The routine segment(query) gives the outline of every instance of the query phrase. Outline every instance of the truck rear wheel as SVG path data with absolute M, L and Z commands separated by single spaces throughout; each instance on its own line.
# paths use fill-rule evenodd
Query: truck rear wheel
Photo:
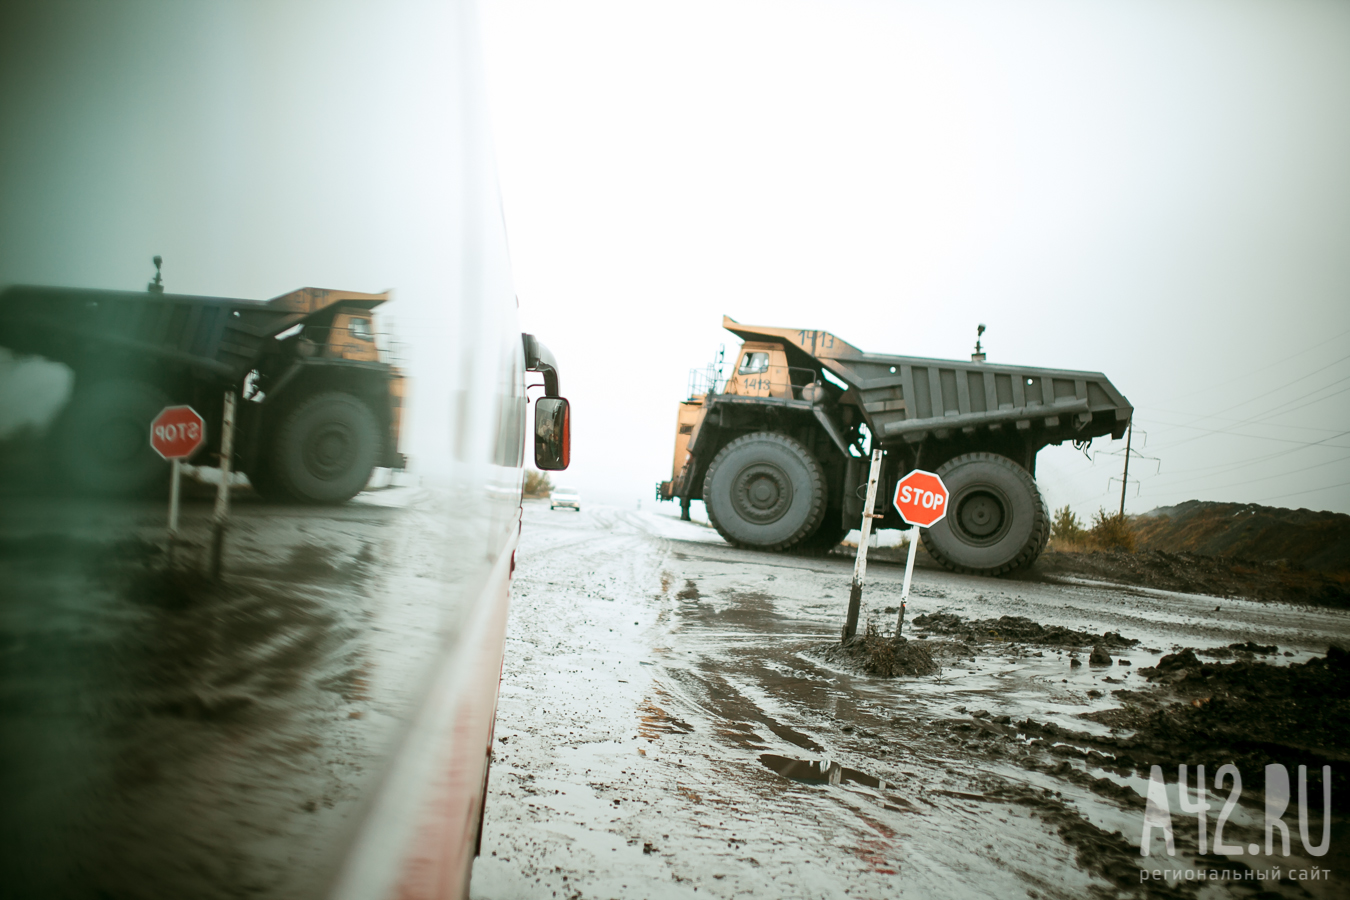
M 382 451 L 381 432 L 375 416 L 367 404 L 351 394 L 340 392 L 325 392 L 306 398 L 287 413 L 276 431 L 264 490 L 270 481 L 299 501 L 313 503 L 340 503 L 359 493 L 369 480 Z
M 785 435 L 768 432 L 757 432 L 732 440 L 714 457 L 704 481 L 704 502 L 711 522 L 723 537 L 733 545 L 766 550 L 782 550 L 793 546 L 812 534 L 825 512 L 825 486 L 823 470 L 814 456 L 804 445 Z
M 71 400 L 62 412 L 51 434 L 52 457 L 63 483 L 82 493 L 121 495 L 143 493 L 167 487 L 169 464 L 156 454 L 149 444 L 150 424 L 170 400 L 164 393 L 152 385 L 133 380 L 99 380 L 85 385 L 78 385 Z
M 1029 473 L 1019 465 L 1005 457 L 989 453 L 970 453 L 953 459 L 936 470 L 950 492 L 948 512 L 943 520 L 923 532 L 924 545 L 933 558 L 952 571 L 991 576 L 1007 574 L 1027 567 L 1040 555 L 1047 541 L 1050 521 L 1046 505 Z

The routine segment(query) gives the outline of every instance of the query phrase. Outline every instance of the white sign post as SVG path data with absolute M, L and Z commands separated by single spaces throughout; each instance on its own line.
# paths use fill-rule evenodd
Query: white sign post
M 236 410 L 236 394 L 232 389 L 224 393 L 221 449 L 219 465 L 220 481 L 218 486 L 213 519 L 214 528 L 211 565 L 211 577 L 217 580 L 221 577 L 224 533 L 229 512 L 231 466 Z
M 865 503 L 860 530 L 861 535 L 855 560 L 855 567 L 851 585 L 849 605 L 845 624 L 842 635 L 842 640 L 847 641 L 856 635 L 858 619 L 860 614 L 862 590 L 866 569 L 866 558 L 873 520 L 882 517 L 873 513 L 881 470 L 883 451 L 875 448 L 872 452 L 871 463 Z
M 916 469 L 908 474 L 897 483 L 893 504 L 904 520 L 913 527 L 908 531 L 909 548 L 902 590 L 899 614 L 895 636 L 899 638 L 903 628 L 921 527 L 930 527 L 944 518 L 947 512 L 949 493 L 945 485 L 936 473 Z

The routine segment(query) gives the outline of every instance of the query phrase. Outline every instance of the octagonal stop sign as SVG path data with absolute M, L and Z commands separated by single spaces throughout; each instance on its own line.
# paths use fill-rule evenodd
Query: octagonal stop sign
M 946 516 L 949 494 L 948 490 L 937 473 L 914 469 L 897 483 L 893 504 L 904 520 L 911 525 L 922 527 L 930 527 Z
M 197 451 L 205 440 L 205 423 L 202 417 L 188 405 L 168 406 L 156 416 L 151 424 L 150 441 L 152 448 L 166 460 L 187 459 Z

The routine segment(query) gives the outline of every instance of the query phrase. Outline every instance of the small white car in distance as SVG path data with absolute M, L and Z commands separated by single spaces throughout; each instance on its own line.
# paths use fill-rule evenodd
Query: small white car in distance
M 552 511 L 561 507 L 574 509 L 580 512 L 580 493 L 572 488 L 558 487 L 553 490 L 550 495 L 550 507 Z

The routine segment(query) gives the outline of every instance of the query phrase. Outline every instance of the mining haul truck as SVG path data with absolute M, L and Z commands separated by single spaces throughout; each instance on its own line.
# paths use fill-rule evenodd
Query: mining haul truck
M 152 286 L 147 293 L 14 285 L 0 293 L 0 344 L 19 354 L 35 354 L 71 367 L 75 375 L 72 395 L 48 431 L 49 458 L 62 482 L 78 493 L 131 494 L 160 489 L 168 484 L 168 466 L 149 446 L 150 423 L 165 405 L 191 404 L 207 421 L 207 443 L 195 460 L 219 461 L 224 392 L 238 391 L 233 467 L 246 473 L 256 490 L 265 495 L 311 503 L 334 503 L 348 500 L 365 486 L 376 466 L 400 468 L 405 464 L 397 448 L 405 378 L 383 358 L 376 344 L 372 310 L 390 295 L 305 288 L 265 301 L 166 294 Z
M 1043 550 L 1051 531 L 1047 507 L 1034 481 L 1036 455 L 1043 446 L 1071 441 L 1080 446 L 1097 436 L 1123 437 L 1133 408 L 1102 374 L 986 363 L 979 351 L 967 362 L 866 353 L 828 332 L 743 325 L 724 317 L 723 326 L 743 340 L 732 374 L 723 385 L 716 376 L 679 405 L 672 480 L 658 484 L 658 499 L 680 501 L 686 519 L 691 500 L 702 499 L 710 522 L 728 542 L 743 547 L 775 551 L 824 552 L 861 524 L 870 464 L 867 449 L 881 448 L 886 452 L 874 513 L 878 527 L 907 528 L 890 501 L 896 481 L 915 468 L 937 471 L 950 491 L 949 515 L 922 534 L 929 555 L 953 571 L 989 575 L 1007 574 L 1030 565 Z

